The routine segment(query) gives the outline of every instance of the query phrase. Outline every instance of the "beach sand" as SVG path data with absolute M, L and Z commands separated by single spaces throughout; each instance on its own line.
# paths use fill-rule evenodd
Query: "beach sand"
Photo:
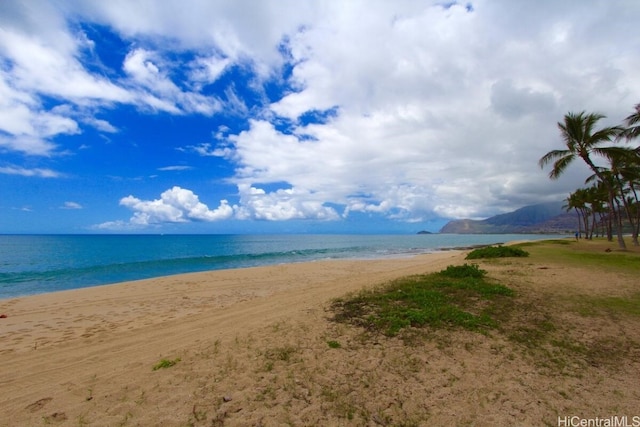
M 316 262 L 188 274 L 0 301 L 0 360 L 0 426 L 198 426 L 361 425 L 365 426 L 408 425 L 558 425 L 558 416 L 629 416 L 640 416 L 640 323 L 637 316 L 584 316 L 571 311 L 549 313 L 570 328 L 580 342 L 609 346 L 611 354 L 623 352 L 610 363 L 598 353 L 590 360 L 561 367 L 543 362 L 558 356 L 517 347 L 503 335 L 454 330 L 434 331 L 431 338 L 410 345 L 399 337 L 366 337 L 358 328 L 329 320 L 331 300 L 402 276 L 438 271 L 452 264 L 463 264 L 466 251 L 450 251 L 407 258 Z M 482 265 L 493 277 L 515 288 L 525 304 L 536 304 L 573 295 L 629 295 L 640 291 L 637 283 L 615 273 L 587 272 L 563 265 L 539 264 L 532 259 Z M 175 362 L 174 366 L 153 370 L 161 360 Z

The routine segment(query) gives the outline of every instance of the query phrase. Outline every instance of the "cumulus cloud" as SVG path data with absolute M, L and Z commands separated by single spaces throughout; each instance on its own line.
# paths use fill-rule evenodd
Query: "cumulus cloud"
M 299 219 L 311 219 L 324 221 L 340 219 L 339 214 L 332 208 L 324 205 L 324 201 L 319 197 L 310 193 L 302 194 L 300 190 L 288 189 L 280 189 L 270 192 L 254 187 L 241 185 L 239 188 L 241 204 L 232 206 L 226 200 L 222 200 L 217 208 L 212 210 L 205 204 L 199 201 L 199 197 L 190 190 L 176 186 L 162 193 L 159 199 L 151 200 L 142 200 L 131 195 L 121 199 L 119 204 L 133 210 L 134 214 L 127 223 L 115 221 L 104 223 L 97 227 L 104 229 L 121 229 L 125 227 L 143 227 L 155 224 L 170 223 L 180 223 L 196 221 L 211 222 L 232 219 L 246 220 L 251 219 L 257 220 L 280 221 Z
M 615 5 L 592 12 L 586 8 L 577 12 L 583 19 L 568 18 L 568 10 L 547 5 L 534 11 L 522 2 L 477 2 L 470 8 L 460 4 L 439 5 L 374 2 L 375 6 L 364 8 L 360 3 L 325 4 L 319 15 L 342 17 L 306 26 L 287 39 L 287 52 L 293 67 L 289 84 L 297 89 L 268 106 L 276 119 L 264 118 L 251 121 L 250 129 L 229 137 L 230 145 L 205 150 L 234 160 L 238 168 L 232 180 L 242 188 L 258 188 L 270 183 L 288 183 L 290 196 L 305 200 L 311 193 L 321 201 L 342 206 L 344 215 L 354 211 L 379 213 L 388 217 L 410 221 L 440 217 L 479 217 L 541 201 L 564 199 L 568 190 L 582 184 L 584 177 L 550 185 L 535 163 L 539 157 L 560 144 L 555 123 L 568 111 L 578 109 L 606 110 L 611 117 L 622 117 L 640 94 L 634 68 L 640 65 L 632 44 L 620 44 L 619 34 L 592 32 L 596 28 L 602 28 Z M 305 124 L 301 117 L 310 112 L 337 108 L 337 114 L 324 123 Z M 261 203 L 271 202 L 276 212 L 282 190 L 259 194 Z M 277 118 L 284 118 L 292 123 L 287 130 L 276 130 Z M 521 16 L 525 8 L 531 15 L 525 24 L 509 17 Z M 251 197 L 245 196 L 241 206 L 249 205 Z M 638 7 L 625 3 L 625 7 L 638 11 Z M 606 47 L 616 45 L 615 53 Z
M 176 223 L 194 221 L 217 221 L 231 218 L 233 214 L 233 209 L 226 200 L 222 200 L 217 208 L 213 210 L 209 209 L 207 205 L 199 201 L 199 197 L 190 190 L 174 186 L 174 187 L 162 193 L 159 199 L 153 200 L 141 200 L 131 195 L 121 199 L 119 204 L 134 211 L 134 215 L 130 220 L 131 223 L 137 225 L 146 225 L 167 222 Z
M 339 219 L 338 213 L 331 207 L 324 206 L 324 199 L 299 189 L 291 188 L 267 192 L 262 189 L 245 185 L 239 185 L 241 206 L 238 210 L 237 219 L 252 219 L 278 221 L 297 219 L 334 220 Z

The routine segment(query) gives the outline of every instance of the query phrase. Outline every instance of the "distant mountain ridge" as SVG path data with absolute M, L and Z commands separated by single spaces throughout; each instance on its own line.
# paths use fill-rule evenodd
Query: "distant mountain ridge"
M 577 226 L 577 215 L 573 212 L 567 212 L 562 208 L 563 202 L 552 202 L 527 206 L 509 213 L 497 215 L 483 220 L 476 220 L 466 219 L 450 221 L 441 229 L 439 233 L 462 234 L 486 234 L 519 233 L 531 234 L 542 233 L 573 233 Z

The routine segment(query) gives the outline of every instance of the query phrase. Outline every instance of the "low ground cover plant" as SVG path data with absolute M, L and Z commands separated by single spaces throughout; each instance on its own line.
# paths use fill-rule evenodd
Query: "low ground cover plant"
M 153 371 L 154 371 L 171 367 L 181 361 L 180 357 L 172 360 L 166 359 L 162 359 L 152 367 Z
M 495 304 L 502 304 L 502 299 L 511 297 L 514 293 L 510 288 L 485 279 L 486 272 L 475 265 L 465 264 L 461 266 L 450 266 L 438 273 L 405 277 L 390 283 L 386 286 L 373 290 L 363 291 L 350 297 L 334 301 L 332 307 L 335 313 L 334 320 L 353 324 L 390 336 L 397 335 L 402 329 L 410 327 L 457 327 L 481 331 L 498 326 L 490 314 L 496 311 Z

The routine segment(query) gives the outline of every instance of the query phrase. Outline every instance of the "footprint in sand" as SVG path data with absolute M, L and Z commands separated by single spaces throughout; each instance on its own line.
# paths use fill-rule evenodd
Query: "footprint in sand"
M 25 409 L 31 412 L 35 412 L 42 408 L 52 400 L 54 399 L 50 397 L 48 397 L 39 400 L 27 406 Z
M 68 419 L 65 413 L 63 412 L 56 412 L 48 416 L 44 417 L 44 421 L 47 423 L 54 422 L 58 422 L 65 421 Z

